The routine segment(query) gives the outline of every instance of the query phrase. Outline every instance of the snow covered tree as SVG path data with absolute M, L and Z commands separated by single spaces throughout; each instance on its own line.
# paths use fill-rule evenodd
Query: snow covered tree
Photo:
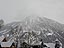
M 4 24 L 4 20 L 1 19 L 0 22 L 0 30 L 1 28 Z

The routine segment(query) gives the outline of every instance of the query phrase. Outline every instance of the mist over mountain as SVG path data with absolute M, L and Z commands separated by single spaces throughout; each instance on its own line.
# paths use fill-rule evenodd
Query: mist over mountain
M 28 16 L 30 17 L 26 17 L 22 22 L 22 25 L 26 26 L 30 26 L 30 28 L 36 27 L 34 28 L 37 30 L 41 30 L 43 28 L 51 28 L 49 29 L 55 28 L 57 30 L 63 30 L 64 26 L 61 24 L 57 22 L 47 18 L 43 17 L 43 18 L 36 16 Z M 36 29 L 36 28 L 40 28 L 41 29 Z

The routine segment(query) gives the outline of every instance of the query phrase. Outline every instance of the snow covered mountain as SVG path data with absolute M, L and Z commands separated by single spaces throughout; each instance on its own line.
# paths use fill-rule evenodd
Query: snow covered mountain
M 40 31 L 40 36 L 42 36 L 42 38 L 45 42 L 46 39 L 47 42 L 53 42 L 57 37 L 62 43 L 64 40 L 64 34 L 63 36 L 64 32 L 64 25 L 57 22 L 53 20 L 43 17 L 43 18 L 36 16 L 28 16 L 30 17 L 26 17 L 21 23 L 23 28 L 23 30 L 31 31 L 35 31 L 33 32 L 39 33 Z M 49 41 L 47 41 L 47 40 L 48 40 Z
M 28 31 L 31 32 L 31 31 L 35 32 L 35 33 L 39 39 L 43 39 L 44 42 L 54 42 L 56 38 L 60 40 L 62 43 L 63 45 L 64 43 L 63 44 L 64 40 L 64 34 L 63 36 L 64 32 L 64 25 L 57 22 L 53 20 L 43 17 L 44 18 L 37 16 L 30 16 L 26 17 L 23 21 L 19 22 L 14 22 L 10 23 L 3 27 L 2 26 L 2 30 L 4 30 L 8 28 L 9 31 L 9 27 L 11 29 L 10 27 L 14 27 L 13 28 L 16 26 L 22 26 L 22 30 L 24 31 Z M 18 25 L 19 24 L 21 25 Z

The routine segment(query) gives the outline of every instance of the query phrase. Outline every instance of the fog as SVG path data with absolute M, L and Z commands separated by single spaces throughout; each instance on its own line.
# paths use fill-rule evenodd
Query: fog
M 63 24 L 64 24 L 64 0 L 0 0 L 0 19 L 2 19 L 6 22 L 4 23 L 7 23 L 15 21 L 21 21 L 21 20 L 25 18 L 23 17 L 30 16 L 37 16 L 44 17 L 44 16 L 51 19 L 55 20 Z

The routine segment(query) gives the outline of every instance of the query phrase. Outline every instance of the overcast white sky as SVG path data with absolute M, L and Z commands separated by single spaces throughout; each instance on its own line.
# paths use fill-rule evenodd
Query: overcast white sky
M 57 21 L 64 24 L 64 0 L 0 0 L 0 19 L 6 20 L 4 21 L 7 23 L 17 20 L 21 20 L 25 17 L 23 16 L 30 16 L 34 15 L 44 17 L 42 16 L 46 16 L 46 17 Z

